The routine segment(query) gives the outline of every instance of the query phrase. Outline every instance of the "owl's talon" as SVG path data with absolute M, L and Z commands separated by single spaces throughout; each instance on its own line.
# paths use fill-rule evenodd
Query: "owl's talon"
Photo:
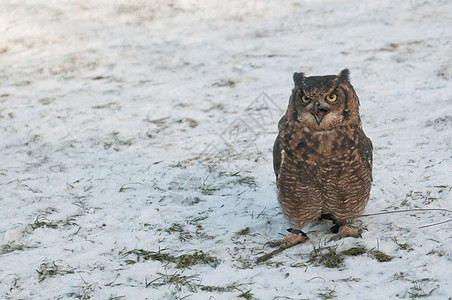
M 363 229 L 353 229 L 346 225 L 343 225 L 339 227 L 338 232 L 341 237 L 347 237 L 362 238 Z M 366 228 L 365 230 L 367 230 Z
M 257 259 L 257 263 L 265 262 L 266 261 L 275 255 L 289 248 L 302 243 L 307 242 L 308 238 L 306 234 L 298 230 L 293 230 L 291 234 L 290 234 L 284 238 L 278 241 L 270 242 L 267 244 L 272 248 L 280 246 L 279 248 L 269 253 L 258 258 Z M 296 233 L 293 232 L 298 232 Z
M 278 241 L 270 242 L 268 245 L 273 248 L 276 247 L 281 246 L 281 248 L 286 249 L 301 243 L 307 242 L 308 238 L 306 234 L 300 231 L 300 233 L 295 233 L 294 229 L 291 234 L 290 234 L 284 238 Z
M 268 243 L 269 247 L 274 248 L 279 246 L 283 243 L 282 240 L 280 240 L 278 241 L 268 242 L 267 245 Z

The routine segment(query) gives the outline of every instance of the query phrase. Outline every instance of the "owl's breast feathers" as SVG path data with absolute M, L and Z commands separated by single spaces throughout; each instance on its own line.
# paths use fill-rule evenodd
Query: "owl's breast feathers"
M 355 167 L 364 168 L 368 170 L 371 177 L 372 163 L 372 144 L 370 140 L 364 133 L 360 124 L 339 126 L 331 130 L 325 131 L 312 131 L 297 122 L 289 122 L 283 117 L 279 124 L 279 133 L 274 145 L 273 152 L 273 161 L 275 174 L 277 178 L 279 177 L 283 160 L 297 169 L 317 173 L 316 171 L 335 169 L 340 173 L 342 169 L 346 170 Z M 284 150 L 284 156 L 281 154 Z

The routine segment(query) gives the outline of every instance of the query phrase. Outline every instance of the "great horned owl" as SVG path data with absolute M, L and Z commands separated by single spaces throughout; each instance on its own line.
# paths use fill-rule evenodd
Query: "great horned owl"
M 278 199 L 284 215 L 293 227 L 290 234 L 280 241 L 269 243 L 272 247 L 280 246 L 282 250 L 307 240 L 307 235 L 300 230 L 308 223 L 322 218 L 333 220 L 334 226 L 330 229 L 344 237 L 359 237 L 363 231 L 347 227 L 346 222 L 362 214 L 369 199 L 372 180 L 372 142 L 363 132 L 359 112 L 359 99 L 349 81 L 349 72 L 346 68 L 337 75 L 307 77 L 302 73 L 295 73 L 293 77 L 295 85 L 290 98 L 287 111 L 278 124 L 279 133 L 274 144 L 273 153 L 273 162 L 278 191 Z

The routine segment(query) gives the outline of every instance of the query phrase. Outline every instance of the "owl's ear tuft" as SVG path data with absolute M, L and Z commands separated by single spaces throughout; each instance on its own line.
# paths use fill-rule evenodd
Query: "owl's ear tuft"
M 302 73 L 295 72 L 293 76 L 293 80 L 296 85 L 300 85 L 303 79 L 304 78 L 306 77 L 304 73 L 300 72 Z
M 339 81 L 345 81 L 343 80 L 349 81 L 349 75 L 350 73 L 348 69 L 345 69 L 343 70 L 337 75 L 339 79 Z

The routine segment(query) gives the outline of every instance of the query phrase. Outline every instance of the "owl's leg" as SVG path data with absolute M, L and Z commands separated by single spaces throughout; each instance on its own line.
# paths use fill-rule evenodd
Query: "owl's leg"
M 306 242 L 308 238 L 306 234 L 300 230 L 291 228 L 291 229 L 287 230 L 291 233 L 290 234 L 284 238 L 278 241 L 270 242 L 269 245 L 271 247 L 276 247 L 280 246 L 285 249 L 289 248 L 298 244 Z
M 275 255 L 289 248 L 298 244 L 306 242 L 308 238 L 306 234 L 300 230 L 294 229 L 288 229 L 291 233 L 287 236 L 281 240 L 269 243 L 270 248 L 271 247 L 276 247 L 280 246 L 279 248 L 269 253 L 258 258 L 257 261 L 259 263 L 266 261 Z

